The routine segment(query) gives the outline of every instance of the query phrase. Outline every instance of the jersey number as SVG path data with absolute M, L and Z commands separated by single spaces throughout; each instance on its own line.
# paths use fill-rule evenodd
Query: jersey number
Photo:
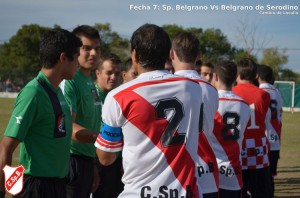
M 255 114 L 255 106 L 256 105 L 253 104 L 249 105 L 250 109 L 250 126 L 247 127 L 247 129 L 259 129 L 259 127 L 256 123 Z
M 271 111 L 271 118 L 272 120 L 277 119 L 277 101 L 275 100 L 270 100 L 270 106 L 269 107 Z
M 161 138 L 162 145 L 166 147 L 169 146 L 175 145 L 184 144 L 185 140 L 185 134 L 181 134 L 177 133 L 176 132 L 179 126 L 184 115 L 184 112 L 182 103 L 176 98 L 171 98 L 169 99 L 159 100 L 156 106 L 157 118 L 160 119 L 168 119 L 169 123 Z M 171 113 L 170 117 L 167 113 Z
M 239 139 L 240 135 L 239 133 L 239 129 L 236 127 L 239 125 L 240 117 L 237 113 L 231 112 L 226 112 L 223 116 L 223 122 L 225 126 L 222 131 L 222 136 L 224 140 L 235 140 Z M 228 130 L 232 130 L 233 132 L 231 135 L 230 133 L 229 135 Z

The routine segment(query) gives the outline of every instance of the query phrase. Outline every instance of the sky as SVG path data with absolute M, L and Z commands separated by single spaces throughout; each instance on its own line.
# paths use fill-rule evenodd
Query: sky
M 300 0 L 263 0 L 163 0 L 64 0 L 1 0 L 0 5 L 0 43 L 8 42 L 11 37 L 24 25 L 33 24 L 37 24 L 47 27 L 52 27 L 56 24 L 71 31 L 77 26 L 82 24 L 93 25 L 96 23 L 110 23 L 112 31 L 116 32 L 123 37 L 130 38 L 133 31 L 145 23 L 152 23 L 160 26 L 170 24 L 175 24 L 184 28 L 193 27 L 207 29 L 209 28 L 220 29 L 227 38 L 230 43 L 238 48 L 246 48 L 245 42 L 240 42 L 238 31 L 243 26 L 240 24 L 248 24 L 246 31 L 249 33 L 255 29 L 255 33 L 251 33 L 257 42 L 261 44 L 255 44 L 255 48 L 263 47 L 264 48 L 277 47 L 280 51 L 285 48 L 289 62 L 283 67 L 294 71 L 300 73 Z M 257 55 L 259 59 L 262 57 L 261 50 L 252 52 Z M 197 7 L 199 10 L 187 10 L 192 6 Z

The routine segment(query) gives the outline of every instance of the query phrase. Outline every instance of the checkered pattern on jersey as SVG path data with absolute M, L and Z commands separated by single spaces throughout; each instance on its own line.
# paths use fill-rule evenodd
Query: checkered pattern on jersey
M 264 168 L 269 166 L 269 162 L 268 153 L 269 151 L 267 143 L 267 137 L 263 137 L 259 139 L 244 139 L 242 149 L 241 155 L 242 157 L 242 168 L 243 170 L 250 169 L 257 169 Z

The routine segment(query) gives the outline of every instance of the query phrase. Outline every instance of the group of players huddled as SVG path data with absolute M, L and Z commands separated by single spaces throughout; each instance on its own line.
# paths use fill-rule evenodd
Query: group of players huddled
M 235 62 L 228 60 L 220 60 L 214 64 L 201 61 L 200 44 L 198 38 L 191 32 L 180 32 L 171 41 L 167 33 L 159 26 L 152 24 L 145 24 L 135 30 L 131 38 L 131 58 L 124 65 L 122 76 L 125 81 L 119 86 L 121 60 L 114 54 L 101 55 L 101 41 L 98 31 L 87 25 L 77 26 L 72 33 L 62 29 L 51 29 L 41 38 L 40 53 L 42 68 L 38 76 L 26 85 L 18 95 L 12 114 L 0 145 L 0 169 L 12 164 L 12 155 L 17 146 L 21 143 L 19 163 L 26 169 L 22 181 L 23 188 L 16 193 L 7 188 L 7 181 L 2 170 L 0 174 L 0 198 L 4 198 L 5 190 L 19 198 L 89 198 L 112 198 L 116 197 L 127 198 L 202 198 L 269 198 L 274 197 L 274 184 L 280 147 L 282 104 L 280 93 L 273 84 L 275 79 L 271 67 L 264 65 L 259 65 L 248 57 Z M 94 82 L 91 76 L 93 69 L 98 79 Z

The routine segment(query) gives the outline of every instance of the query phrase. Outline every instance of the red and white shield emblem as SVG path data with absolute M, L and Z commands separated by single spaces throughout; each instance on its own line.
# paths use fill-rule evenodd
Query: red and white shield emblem
M 21 192 L 23 188 L 23 176 L 25 169 L 22 165 L 21 165 L 17 167 L 11 167 L 7 165 L 3 168 L 3 169 L 5 176 L 5 188 L 7 192 L 13 195 L 15 195 Z

